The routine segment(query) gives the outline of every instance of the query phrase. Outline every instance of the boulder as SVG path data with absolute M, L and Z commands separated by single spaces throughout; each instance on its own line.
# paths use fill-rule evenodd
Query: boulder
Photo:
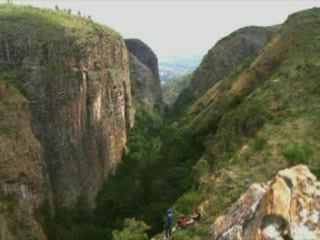
M 226 215 L 218 217 L 213 225 L 213 232 L 212 240 L 228 240 L 226 239 L 249 240 L 313 240 L 320 239 L 320 183 L 305 165 L 299 165 L 289 169 L 281 170 L 268 184 L 253 184 L 230 209 Z

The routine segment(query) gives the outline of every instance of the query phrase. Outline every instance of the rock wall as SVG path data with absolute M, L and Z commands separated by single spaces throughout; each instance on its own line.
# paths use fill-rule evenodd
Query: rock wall
M 33 215 L 34 209 L 40 207 L 42 203 L 46 198 L 50 203 L 50 192 L 46 189 L 49 189 L 50 185 L 46 171 L 46 168 L 40 143 L 36 139 L 31 128 L 31 115 L 30 102 L 16 89 L 10 84 L 0 80 L 0 173 L 0 239 L 6 240 L 23 239 L 45 239 L 45 236 L 39 224 L 34 220 Z
M 160 110 L 162 103 L 162 96 L 160 78 L 159 79 L 158 61 L 156 56 L 154 52 L 144 43 L 140 40 L 136 39 L 128 39 L 124 41 L 130 53 L 130 74 L 131 82 L 133 97 L 139 102 L 148 107 L 154 108 Z
M 268 184 L 261 185 L 257 184 L 252 185 L 249 189 L 232 207 L 227 215 L 219 217 L 213 225 L 214 235 L 211 239 L 216 240 L 238 239 L 253 240 L 313 240 L 320 239 L 320 184 L 306 166 L 302 165 L 280 171 Z
M 80 196 L 86 198 L 90 206 L 94 207 L 94 199 L 109 173 L 121 158 L 122 152 L 126 142 L 126 134 L 133 122 L 129 68 L 129 58 L 125 44 L 120 35 L 112 30 L 94 23 L 90 20 L 55 11 L 37 9 L 31 7 L 7 6 L 1 5 L 0 23 L 6 27 L 0 27 L 0 70 L 2 78 L 16 87 L 30 101 L 32 132 L 39 143 L 36 147 L 40 149 L 50 179 L 52 195 L 55 205 L 71 207 L 75 205 Z M 33 171 L 39 171 L 34 168 L 25 170 L 24 174 L 28 175 Z M 5 112 L 4 119 L 10 118 L 9 113 Z

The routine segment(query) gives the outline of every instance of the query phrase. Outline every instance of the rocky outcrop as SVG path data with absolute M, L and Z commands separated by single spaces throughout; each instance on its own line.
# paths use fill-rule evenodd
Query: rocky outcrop
M 248 27 L 242 28 L 234 32 L 222 39 L 212 48 L 208 52 L 204 57 L 199 67 L 195 70 L 189 87 L 184 91 L 181 94 L 177 100 L 176 106 L 179 107 L 188 103 L 193 99 L 197 99 L 201 96 L 216 83 L 229 75 L 236 67 L 242 63 L 248 58 L 256 53 L 266 45 L 273 36 L 278 27 L 258 27 L 252 26 Z
M 45 239 L 45 236 L 39 224 L 34 220 L 33 215 L 35 209 L 40 207 L 45 198 L 50 202 L 49 183 L 40 143 L 36 139 L 31 128 L 31 115 L 30 102 L 17 90 L 10 84 L 0 80 L 0 167 L 0 239 Z
M 1 159 L 0 168 L 5 177 L 1 183 L 1 192 L 8 193 L 13 191 L 16 198 L 34 207 L 38 207 L 46 194 L 46 188 L 51 190 L 55 206 L 73 207 L 80 197 L 86 199 L 90 207 L 94 206 L 95 197 L 112 169 L 120 161 L 127 138 L 127 131 L 132 125 L 132 117 L 129 59 L 125 44 L 120 35 L 112 30 L 94 23 L 90 20 L 55 11 L 37 9 L 27 6 L 1 5 L 0 21 L 2 26 L 0 30 L 0 76 L 6 83 L 14 86 L 22 93 L 17 96 L 22 99 L 14 110 L 4 109 L 1 118 L 1 128 L 7 128 L 5 124 L 11 124 L 13 131 L 12 136 L 2 132 L 0 137 L 5 139 L 0 151 L 5 152 L 5 159 Z M 22 134 L 15 132 L 15 125 L 23 122 L 21 129 Z M 50 187 L 45 180 L 45 175 L 49 175 Z M 15 116 L 18 121 L 11 121 Z
M 238 239 L 253 240 L 307 240 L 313 240 L 320 239 L 320 184 L 306 166 L 302 165 L 280 171 L 268 184 L 261 185 L 257 184 L 252 185 L 249 189 L 232 207 L 227 215 L 219 217 L 213 225 L 214 235 L 211 239 L 216 240 Z
M 160 78 L 159 79 L 158 61 L 156 56 L 154 52 L 144 43 L 140 40 L 136 39 L 128 39 L 124 41 L 130 53 L 130 75 L 133 97 L 138 101 L 144 105 L 159 110 L 162 104 L 162 98 Z

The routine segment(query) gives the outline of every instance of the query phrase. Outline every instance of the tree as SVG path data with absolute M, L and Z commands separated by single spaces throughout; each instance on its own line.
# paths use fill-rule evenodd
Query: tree
M 55 9 L 56 11 L 60 11 L 60 9 L 58 5 L 55 5 Z

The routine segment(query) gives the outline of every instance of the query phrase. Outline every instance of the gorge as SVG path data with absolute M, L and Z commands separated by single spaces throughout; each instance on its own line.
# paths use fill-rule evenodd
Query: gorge
M 315 8 L 294 13 L 283 24 L 269 27 L 243 27 L 220 40 L 209 50 L 196 70 L 185 78 L 188 82 L 172 102 L 169 115 L 162 96 L 157 56 L 149 46 L 139 39 L 123 39 L 119 33 L 90 19 L 58 10 L 49 10 L 10 4 L 0 4 L 0 240 L 35 240 L 136 239 L 163 239 L 164 214 L 168 208 L 173 208 L 175 222 L 181 214 L 188 215 L 197 207 L 203 214 L 201 222 L 190 228 L 174 231 L 172 240 L 201 239 L 303 239 L 303 235 L 315 240 L 319 238 L 319 183 L 316 178 L 320 176 L 319 113 L 319 40 L 320 8 Z M 313 206 L 311 211 L 307 202 Z

